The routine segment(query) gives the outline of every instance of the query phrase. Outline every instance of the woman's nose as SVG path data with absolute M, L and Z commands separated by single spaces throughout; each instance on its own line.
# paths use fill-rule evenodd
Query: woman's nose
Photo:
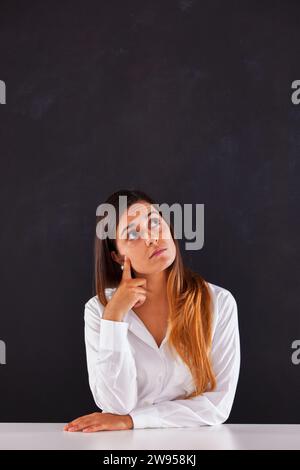
M 152 236 L 147 236 L 145 240 L 145 241 L 147 245 L 153 244 L 157 244 L 158 240 L 158 237 L 156 236 L 152 237 L 154 236 L 150 237 Z

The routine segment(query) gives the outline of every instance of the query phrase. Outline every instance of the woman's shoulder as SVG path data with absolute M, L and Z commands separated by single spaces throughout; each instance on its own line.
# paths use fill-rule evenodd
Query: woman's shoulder
M 217 285 L 213 283 L 206 281 L 210 289 L 212 296 L 214 319 L 215 327 L 217 323 L 223 323 L 237 322 L 238 320 L 237 316 L 238 312 L 237 303 L 235 297 L 232 292 L 228 289 L 222 286 Z
M 219 303 L 223 303 L 225 300 L 229 300 L 230 302 L 234 302 L 235 298 L 232 292 L 228 289 L 222 286 L 217 285 L 208 281 L 206 281 L 210 289 L 211 295 L 212 293 L 213 300 Z

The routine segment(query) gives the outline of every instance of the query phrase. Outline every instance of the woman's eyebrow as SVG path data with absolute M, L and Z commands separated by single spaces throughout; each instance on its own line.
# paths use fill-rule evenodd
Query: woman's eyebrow
M 149 210 L 147 215 L 144 216 L 145 219 L 150 218 L 148 217 L 152 214 L 155 214 L 156 212 L 152 209 L 150 210 Z M 121 237 L 124 232 L 126 230 L 131 227 L 135 225 L 134 223 L 130 223 L 129 225 L 122 230 Z

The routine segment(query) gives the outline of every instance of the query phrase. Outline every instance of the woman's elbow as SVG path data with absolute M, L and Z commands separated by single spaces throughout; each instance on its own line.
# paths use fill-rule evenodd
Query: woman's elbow
M 207 425 L 211 426 L 218 425 L 225 423 L 228 419 L 230 415 L 231 409 L 218 409 L 205 421 L 207 421 Z
M 230 413 L 226 413 L 226 414 L 221 415 L 217 418 L 215 423 L 216 425 L 223 424 L 227 421 L 230 415 Z
M 125 398 L 126 397 L 121 397 L 114 395 L 112 392 L 109 397 L 102 394 L 100 395 L 95 389 L 93 392 L 93 397 L 96 405 L 105 413 L 109 413 L 121 415 L 129 414 L 137 405 L 137 397 L 133 396 Z

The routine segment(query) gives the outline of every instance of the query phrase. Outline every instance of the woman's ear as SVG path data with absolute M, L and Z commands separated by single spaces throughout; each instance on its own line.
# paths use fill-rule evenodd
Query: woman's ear
M 111 256 L 113 260 L 121 265 L 123 264 L 122 256 L 118 255 L 115 251 L 111 251 Z

